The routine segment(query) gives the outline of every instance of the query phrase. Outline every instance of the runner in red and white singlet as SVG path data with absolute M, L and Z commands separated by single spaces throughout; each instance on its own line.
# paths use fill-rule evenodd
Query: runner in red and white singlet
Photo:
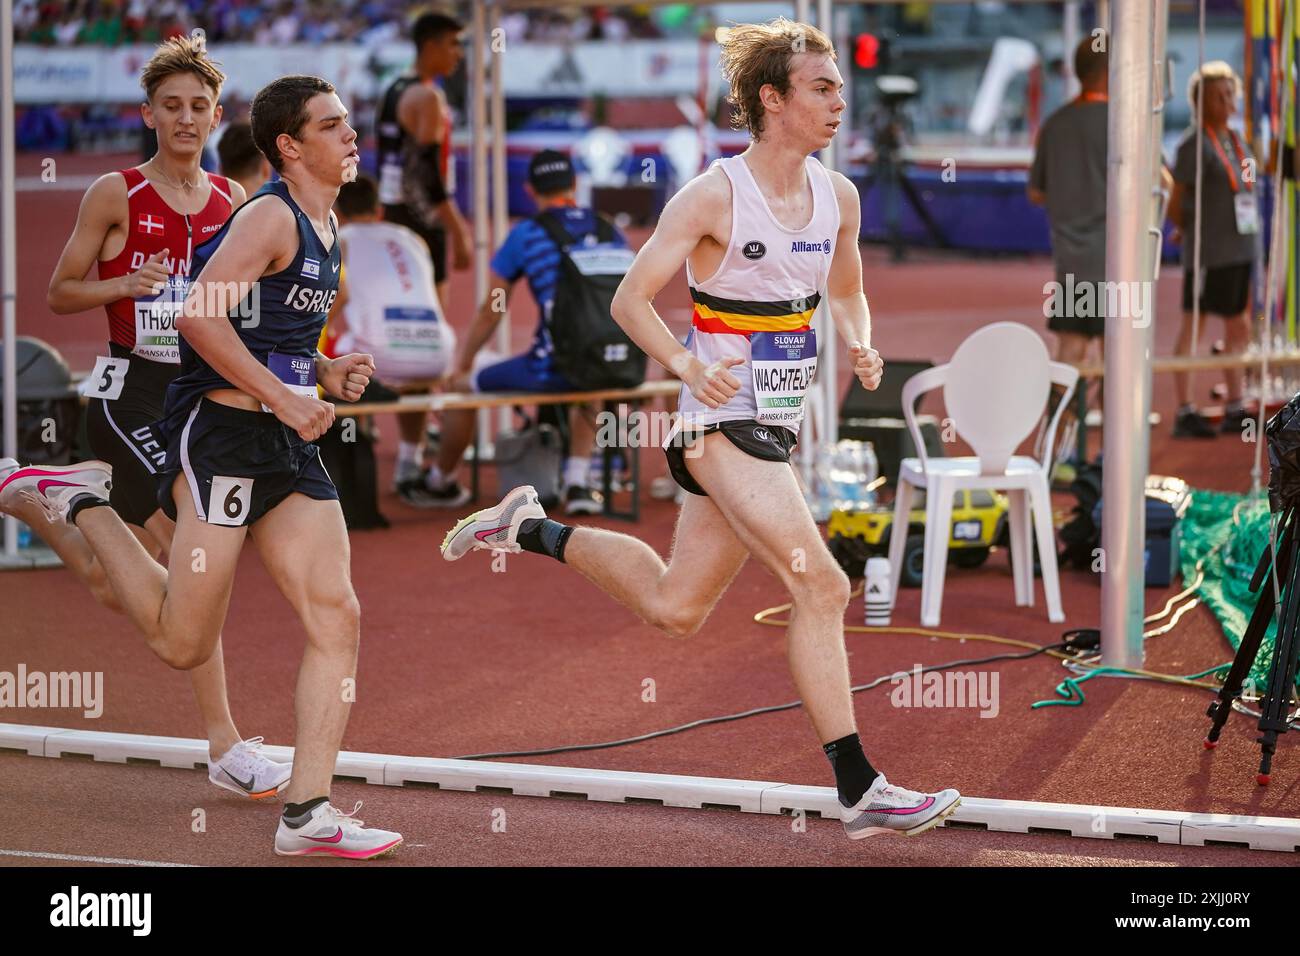
M 141 107 L 142 119 L 158 133 L 159 152 L 146 164 L 100 176 L 83 197 L 75 227 L 51 278 L 47 299 L 54 313 L 69 314 L 107 309 L 110 343 L 81 389 L 88 399 L 87 432 L 93 456 L 112 465 L 110 504 L 155 558 L 170 548 L 175 525 L 157 507 L 157 475 L 166 454 L 152 424 L 162 416 L 166 388 L 180 370 L 175 317 L 186 295 L 193 249 L 216 233 L 245 196 L 242 186 L 200 169 L 203 146 L 220 121 L 219 94 L 225 77 L 197 43 L 180 37 L 162 44 L 141 72 L 147 100 Z M 255 798 L 273 796 L 288 780 L 291 766 L 270 761 L 258 750 L 259 737 L 245 742 L 234 726 L 227 701 L 220 643 L 208 661 L 189 671 L 209 742 L 209 780 L 228 790 Z M 105 606 L 121 611 L 122 603 L 84 537 L 73 525 L 49 521 L 20 478 L 17 461 L 0 460 L 0 510 L 28 523 Z

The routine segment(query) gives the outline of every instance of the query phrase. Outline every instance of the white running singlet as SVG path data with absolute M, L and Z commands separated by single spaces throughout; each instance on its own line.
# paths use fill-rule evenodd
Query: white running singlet
M 839 210 L 829 173 L 815 157 L 807 157 L 805 166 L 813 194 L 813 213 L 807 225 L 798 231 L 785 228 L 773 215 L 742 155 L 713 161 L 730 178 L 732 215 L 730 238 L 717 271 L 706 280 L 697 282 L 687 261 L 687 276 L 694 307 L 688 348 L 705 366 L 732 356 L 745 362 L 730 369 L 742 386 L 727 404 L 714 410 L 697 400 L 683 384 L 679 404 L 684 426 L 704 426 L 726 421 L 755 419 L 797 430 L 803 415 L 803 398 L 815 372 L 817 344 L 809 324 L 825 288 L 840 223 Z
M 349 331 L 338 345 L 341 350 L 366 352 L 374 356 L 377 376 L 386 382 L 439 377 L 449 369 L 455 353 L 455 333 L 445 320 L 435 288 L 432 266 L 427 246 L 417 234 L 403 225 L 382 222 L 353 222 L 339 228 L 347 277 L 348 300 L 344 312 Z

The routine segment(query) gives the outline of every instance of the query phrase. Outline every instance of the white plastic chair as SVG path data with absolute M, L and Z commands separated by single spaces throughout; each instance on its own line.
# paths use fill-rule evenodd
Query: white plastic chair
M 1036 530 L 1042 578 L 1050 622 L 1063 622 L 1049 488 L 1049 474 L 1058 420 L 1069 403 L 1079 377 L 1076 367 L 1052 361 L 1040 336 L 1025 325 L 1000 321 L 977 331 L 962 343 L 949 363 L 926 370 L 910 378 L 901 390 L 905 419 L 920 457 L 901 460 L 889 552 L 892 582 L 891 608 L 896 598 L 915 488 L 927 489 L 921 622 L 926 628 L 939 626 L 954 495 L 961 489 L 1001 490 L 1008 493 L 1010 550 L 1016 606 L 1034 605 L 1033 535 Z M 928 458 L 913 409 L 918 396 L 942 385 L 948 417 L 957 434 L 974 449 L 974 457 Z M 1065 388 L 1048 427 L 1041 460 L 1013 453 L 1041 420 L 1052 382 Z

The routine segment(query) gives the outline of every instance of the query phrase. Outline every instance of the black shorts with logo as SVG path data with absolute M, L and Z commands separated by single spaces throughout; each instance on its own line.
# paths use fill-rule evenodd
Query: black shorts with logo
M 185 475 L 199 518 L 210 524 L 238 527 L 251 525 L 296 491 L 316 500 L 338 500 L 338 493 L 324 466 L 316 445 L 305 441 L 271 414 L 230 407 L 201 398 L 187 416 L 178 416 L 166 432 L 167 444 L 166 464 L 160 473 L 156 500 L 170 518 L 177 518 L 173 487 L 177 475 Z
M 111 357 L 128 360 L 129 365 L 117 399 L 89 398 L 86 416 L 87 439 L 93 456 L 111 465 L 114 472 L 109 504 L 124 522 L 141 527 L 159 508 L 156 493 L 156 475 L 164 467 L 165 445 L 155 422 L 162 416 L 165 392 L 169 383 L 179 372 L 179 365 L 152 361 L 133 356 L 130 350 L 116 343 L 110 343 Z
M 396 204 L 385 204 L 383 208 L 385 221 L 405 226 L 417 233 L 425 242 L 429 250 L 433 266 L 435 284 L 442 282 L 447 276 L 447 237 L 445 229 L 440 225 L 429 226 L 412 214 L 406 205 Z
M 1202 268 L 1203 279 L 1201 285 L 1200 307 L 1202 312 L 1225 317 L 1235 317 L 1245 310 L 1249 302 L 1253 267 L 1251 262 L 1210 268 Z M 1188 266 L 1184 272 L 1183 295 L 1183 311 L 1190 312 L 1193 308 L 1193 287 L 1194 271 Z
M 672 478 L 686 491 L 696 495 L 707 496 L 707 492 L 694 480 L 687 467 L 687 451 L 707 435 L 719 430 L 739 449 L 752 457 L 766 461 L 788 462 L 798 439 L 797 433 L 783 426 L 762 424 L 754 420 L 734 420 L 707 426 L 685 439 L 680 431 L 664 448 Z

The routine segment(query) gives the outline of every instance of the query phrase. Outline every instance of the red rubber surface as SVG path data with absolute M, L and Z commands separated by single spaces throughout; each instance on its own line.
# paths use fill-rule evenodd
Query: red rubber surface
M 457 515 L 412 511 L 386 493 L 380 504 L 394 527 L 352 535 L 353 575 L 364 612 L 358 695 L 343 746 L 348 750 L 438 756 L 598 742 L 796 698 L 779 629 L 754 624 L 753 613 L 786 600 L 772 577 L 754 562 L 744 569 L 701 633 L 685 643 L 667 639 L 600 594 L 575 572 L 533 555 L 513 556 L 499 575 L 482 554 L 448 565 L 436 548 Z M 1183 687 L 1101 678 L 1085 683 L 1086 705 L 1029 710 L 1067 674 L 1055 661 L 1040 659 L 999 664 L 1000 711 L 993 719 L 974 711 L 894 708 L 889 685 L 857 696 L 857 715 L 867 755 L 897 783 L 916 788 L 956 787 L 971 796 L 1289 817 L 1300 814 L 1300 753 L 1283 741 L 1272 787 L 1254 786 L 1259 754 L 1252 721 L 1234 714 L 1215 753 L 1193 746 L 1207 731 L 1210 694 Z M 945 863 L 1057 865 L 1113 863 L 1289 863 L 1288 855 L 947 830 L 910 840 L 846 841 L 837 823 L 813 820 L 803 835 L 775 817 L 339 784 L 335 802 L 367 801 L 362 817 L 408 836 L 398 863 Z M 0 755 L 0 849 L 211 863 L 272 863 L 273 810 L 225 798 L 201 773 Z M 1 721 L 180 736 L 203 736 L 186 677 L 158 663 L 124 620 L 103 610 L 63 571 L 0 573 L 0 670 L 103 670 L 106 706 L 99 721 L 68 710 L 0 710 Z M 877 346 L 886 357 L 946 359 L 965 336 L 990 320 L 1017 319 L 1041 330 L 1042 284 L 1052 277 L 1047 260 L 939 260 L 928 254 L 897 268 L 871 248 L 864 255 Z M 831 785 L 831 775 L 804 714 L 796 709 L 611 750 L 530 758 L 530 762 Z M 250 549 L 243 555 L 224 638 L 232 710 L 242 734 L 292 744 L 292 688 L 304 638 L 300 627 Z M 1015 608 L 1006 554 L 997 551 L 982 569 L 948 571 L 942 627 L 1050 644 L 1067 628 L 1097 626 L 1101 589 L 1084 574 L 1061 573 L 1066 624 L 1049 624 L 1039 586 L 1033 608 Z M 75 213 L 79 192 L 19 193 L 19 331 L 55 342 L 75 369 L 88 368 L 103 345 L 104 315 L 53 317 L 44 306 L 44 287 Z M 1176 443 L 1167 438 L 1173 404 L 1171 379 L 1159 376 L 1153 405 L 1167 420 L 1152 433 L 1152 472 L 1182 476 L 1199 487 L 1246 491 L 1254 447 L 1232 438 Z M 855 683 L 923 664 L 998 654 L 1015 648 L 890 634 L 850 634 L 847 640 Z M 1188 674 L 1231 659 L 1231 650 L 1207 609 L 1195 608 L 1172 633 L 1148 641 L 1148 668 Z M 676 509 L 647 500 L 641 524 L 591 523 L 637 534 L 666 554 Z M 1177 328 L 1178 270 L 1167 267 L 1158 292 L 1157 354 L 1169 354 Z M 680 328 L 688 316 L 684 281 L 676 281 L 655 305 Z M 451 316 L 463 328 L 472 301 L 468 272 L 454 279 Z M 903 590 L 893 617 L 896 626 L 918 625 L 920 591 Z M 535 314 L 524 293 L 512 311 L 517 346 L 529 338 Z M 387 488 L 396 424 L 382 417 L 381 487 Z M 208 809 L 207 834 L 190 834 L 190 810 Z M 646 480 L 665 471 L 662 455 L 643 454 Z M 507 808 L 507 834 L 490 832 L 490 811 Z M 1149 589 L 1148 614 L 1159 610 L 1173 590 Z M 19 175 L 39 171 L 38 157 L 20 157 Z M 644 679 L 655 680 L 656 702 L 642 702 Z M 851 624 L 863 619 L 860 598 L 847 612 Z M 60 175 L 88 161 L 60 159 Z M 116 159 L 99 157 L 89 169 L 111 169 Z M 1200 375 L 1196 394 L 1204 395 L 1212 376 Z M 1202 339 L 1221 334 L 1210 320 Z

